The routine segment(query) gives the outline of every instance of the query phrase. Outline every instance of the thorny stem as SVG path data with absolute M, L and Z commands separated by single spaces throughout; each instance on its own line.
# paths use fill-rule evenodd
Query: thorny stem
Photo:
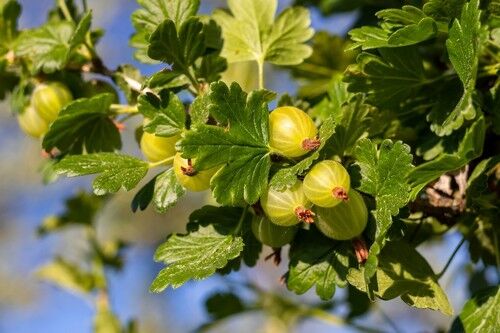
M 173 161 L 174 157 L 174 156 L 167 158 L 163 160 L 157 162 L 153 162 L 149 163 L 148 167 L 151 168 L 152 168 L 156 167 L 161 166 L 170 162 Z
M 464 235 L 461 240 L 454 250 L 444 267 L 440 273 L 436 275 L 437 279 L 440 279 L 445 273 L 449 267 L 451 263 L 461 247 L 464 243 L 466 239 Z

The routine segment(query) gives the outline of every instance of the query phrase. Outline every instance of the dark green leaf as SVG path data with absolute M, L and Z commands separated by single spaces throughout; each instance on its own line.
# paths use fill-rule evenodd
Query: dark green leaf
M 139 182 L 146 174 L 149 168 L 148 163 L 134 157 L 111 153 L 99 153 L 87 155 L 71 155 L 64 158 L 55 166 L 55 171 L 60 174 L 65 174 L 69 177 L 80 176 L 94 174 L 99 174 L 93 182 L 94 194 L 101 195 L 108 193 L 114 193 L 122 188 L 128 191 L 136 187 Z
M 138 109 L 149 121 L 144 126 L 144 131 L 158 135 L 156 136 L 168 137 L 176 135 L 183 131 L 185 127 L 186 115 L 184 105 L 178 97 L 172 92 L 167 92 L 159 98 L 156 95 L 152 94 L 141 95 L 138 100 Z
M 212 180 L 211 185 L 214 195 L 219 203 L 227 205 L 240 205 L 245 202 L 252 204 L 258 200 L 262 192 L 267 189 L 268 177 L 271 164 L 268 145 L 268 108 L 267 103 L 272 96 L 269 92 L 262 90 L 253 92 L 248 95 L 234 82 L 229 89 L 224 82 L 212 83 L 208 97 L 209 99 L 208 106 L 210 113 L 221 125 L 228 126 L 227 128 L 208 125 L 200 125 L 188 132 L 180 144 L 184 158 L 195 158 L 195 166 L 202 170 L 225 164 L 216 174 Z
M 225 266 L 229 260 L 237 257 L 243 249 L 243 240 L 239 237 L 229 234 L 220 234 L 215 227 L 211 225 L 206 227 L 200 227 L 197 231 L 184 235 L 173 235 L 156 250 L 155 257 L 156 261 L 163 263 L 168 266 L 162 269 L 151 285 L 150 290 L 153 292 L 160 292 L 170 286 L 176 288 L 180 286 L 189 280 L 193 279 L 197 280 L 206 278 L 215 273 L 216 270 Z
M 13 43 L 18 35 L 17 22 L 19 17 L 21 13 L 21 6 L 18 2 L 14 0 L 0 2 L 0 56 L 1 56 L 13 48 Z
M 300 230 L 291 245 L 289 257 L 290 257 L 289 270 L 287 277 L 287 288 L 298 294 L 303 294 L 316 284 L 316 292 L 322 300 L 328 300 L 332 298 L 335 292 L 335 286 L 345 287 L 347 283 L 346 278 L 349 266 L 349 243 L 334 241 L 322 235 L 316 228 L 313 227 L 309 230 Z
M 137 192 L 133 199 L 131 204 L 131 208 L 134 213 L 139 209 L 143 211 L 147 208 L 153 199 L 155 186 L 158 175 L 152 179 Z
M 365 277 L 367 273 L 362 270 L 350 269 L 347 278 L 350 284 L 364 292 L 368 292 L 369 289 L 374 291 L 375 295 L 380 298 L 386 300 L 392 299 L 400 296 L 403 301 L 412 306 L 419 308 L 438 310 L 447 315 L 451 315 L 453 310 L 445 293 L 438 283 L 435 275 L 428 263 L 416 250 L 404 242 L 388 242 L 379 255 L 379 266 L 376 270 L 375 278 L 370 281 L 368 288 Z
M 375 240 L 370 248 L 368 259 L 365 264 L 365 268 L 364 272 L 366 281 L 370 280 L 377 270 L 377 257 L 385 242 L 387 233 L 392 223 L 392 217 L 398 214 L 400 208 L 407 204 L 411 187 L 408 183 L 407 177 L 412 168 L 412 156 L 410 152 L 410 147 L 399 141 L 394 143 L 387 139 L 382 142 L 378 151 L 376 145 L 368 139 L 361 139 L 354 151 L 357 166 L 359 166 L 362 179 L 358 189 L 363 192 L 371 195 L 375 197 L 376 205 L 376 209 L 372 212 L 375 218 L 376 226 Z
M 137 60 L 147 63 L 155 63 L 152 59 L 147 56 L 147 49 L 149 45 L 148 41 L 151 35 L 164 20 L 171 19 L 178 28 L 189 18 L 197 13 L 200 4 L 200 0 L 139 0 L 137 1 L 141 8 L 132 13 L 132 20 L 136 33 L 131 37 L 130 44 L 137 49 L 135 56 Z
M 113 151 L 121 148 L 121 138 L 118 130 L 110 117 L 111 114 L 109 108 L 115 97 L 111 94 L 100 94 L 88 99 L 85 98 L 74 101 L 63 108 L 55 122 L 51 126 L 48 133 L 45 135 L 42 146 L 46 151 L 50 151 L 54 148 L 59 149 L 62 153 L 69 152 L 75 154 L 80 154 L 84 150 L 89 153 L 105 151 Z

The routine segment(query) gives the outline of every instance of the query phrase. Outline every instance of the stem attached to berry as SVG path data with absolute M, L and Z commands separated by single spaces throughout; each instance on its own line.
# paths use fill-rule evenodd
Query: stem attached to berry
M 357 260 L 359 264 L 364 264 L 366 261 L 368 257 L 369 252 L 366 244 L 364 240 L 360 237 L 352 240 L 352 242 Z

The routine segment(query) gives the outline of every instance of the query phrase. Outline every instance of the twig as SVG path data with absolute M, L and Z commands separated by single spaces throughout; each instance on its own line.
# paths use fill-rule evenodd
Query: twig
M 450 257 L 449 258 L 446 264 L 440 273 L 436 275 L 436 278 L 439 279 L 443 276 L 449 267 L 451 263 L 461 247 L 464 243 L 466 239 L 464 235 L 461 240 L 454 250 Z

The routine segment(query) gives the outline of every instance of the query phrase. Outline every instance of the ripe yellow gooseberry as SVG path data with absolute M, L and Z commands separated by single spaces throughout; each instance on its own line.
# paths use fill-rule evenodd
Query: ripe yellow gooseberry
M 334 207 L 343 201 L 348 200 L 348 193 L 350 189 L 350 177 L 346 169 L 338 162 L 331 160 L 325 160 L 315 165 L 306 175 L 304 181 L 304 190 L 305 194 L 310 201 L 316 205 L 322 207 Z
M 18 122 L 20 127 L 23 132 L 35 138 L 40 138 L 49 130 L 49 125 L 47 121 L 41 117 L 37 112 L 33 106 L 27 106 L 22 113 L 18 115 Z
M 282 192 L 271 188 L 262 196 L 260 201 L 263 209 L 270 221 L 278 225 L 285 226 L 290 226 L 300 223 L 298 222 L 314 223 L 314 213 L 309 209 L 312 205 L 311 203 L 304 194 L 302 182 L 298 181 L 291 187 Z
M 50 123 L 54 121 L 63 107 L 64 107 L 73 100 L 72 94 L 66 86 L 58 81 L 45 84 L 39 84 L 34 91 L 31 98 L 31 102 L 33 106 L 42 118 L 43 118 Z
M 327 208 L 321 207 L 317 207 L 316 210 L 318 217 L 316 224 L 315 224 L 322 233 L 328 237 L 338 240 L 347 240 L 352 239 L 360 235 L 366 227 L 368 219 L 368 213 L 367 208 L 361 195 L 356 190 L 351 190 L 349 193 L 349 200 L 341 203 L 334 207 Z
M 191 160 L 186 159 L 182 158 L 181 154 L 177 153 L 174 158 L 173 166 L 177 179 L 182 186 L 189 190 L 194 192 L 198 192 L 206 190 L 210 188 L 210 181 L 213 176 L 217 171 L 220 167 L 216 167 L 206 170 L 198 171 L 194 168 Z
M 318 131 L 311 117 L 303 111 L 297 108 L 289 106 L 279 107 L 270 113 L 269 120 L 269 141 L 271 148 L 281 155 L 291 158 L 299 157 L 319 147 L 320 143 L 317 137 Z
M 147 159 L 152 163 L 159 162 L 174 156 L 176 152 L 175 146 L 177 141 L 181 138 L 179 134 L 171 137 L 160 137 L 150 133 L 144 132 L 142 136 L 140 141 L 140 145 L 142 152 Z

